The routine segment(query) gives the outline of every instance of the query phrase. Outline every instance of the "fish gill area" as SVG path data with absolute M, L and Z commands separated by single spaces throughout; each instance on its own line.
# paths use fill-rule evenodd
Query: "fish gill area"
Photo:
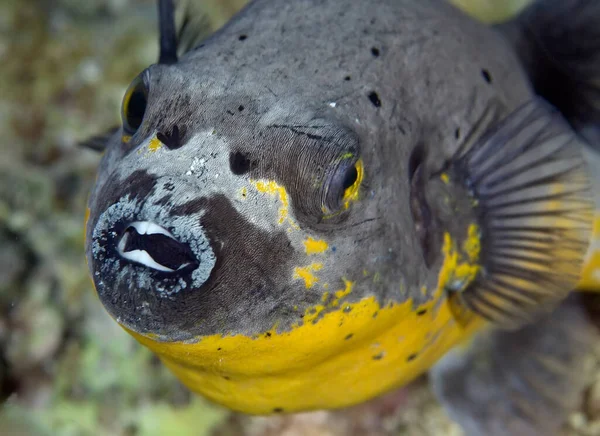
M 114 323 L 94 295 L 83 253 L 83 226 L 86 201 L 100 157 L 95 152 L 79 147 L 78 143 L 117 124 L 122 96 L 131 79 L 158 57 L 155 0 L 4 0 L 0 1 L 0 274 L 0 435 L 198 435 L 298 436 L 303 435 L 463 435 L 461 429 L 448 418 L 429 390 L 425 376 L 399 391 L 345 410 L 270 417 L 251 417 L 229 412 L 189 393 L 160 363 L 158 359 Z M 590 381 L 581 409 L 571 416 L 563 435 L 600 436 L 600 345 L 594 358 L 589 361 Z M 499 2 L 492 0 L 459 0 L 455 1 L 481 19 L 489 21 L 505 17 L 522 7 L 526 0 Z M 245 0 L 206 0 L 202 2 L 213 30 L 223 24 L 243 4 Z

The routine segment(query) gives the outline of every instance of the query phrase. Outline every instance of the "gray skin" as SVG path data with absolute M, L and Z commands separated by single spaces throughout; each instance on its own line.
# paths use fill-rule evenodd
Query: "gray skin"
M 256 0 L 216 33 L 173 65 L 153 65 L 144 73 L 149 83 L 148 104 L 142 124 L 129 143 L 121 142 L 121 131 L 114 135 L 108 145 L 90 201 L 91 214 L 87 228 L 87 256 L 99 297 L 111 315 L 126 327 L 141 333 L 152 333 L 162 340 L 184 340 L 217 333 L 260 334 L 276 324 L 283 331 L 300 321 L 305 309 L 320 303 L 327 283 L 330 291 L 344 288 L 344 278 L 355 283 L 347 302 L 373 295 L 382 303 L 413 300 L 416 305 L 434 297 L 442 258 L 438 245 L 424 251 L 411 210 L 410 182 L 415 158 L 432 172 L 445 166 L 476 124 L 484 129 L 534 96 L 529 81 L 512 49 L 499 33 L 469 18 L 442 0 Z M 197 258 L 194 267 L 167 274 L 121 258 L 115 248 L 122 232 L 132 221 L 149 220 L 169 230 Z M 364 176 L 358 199 L 346 210 L 339 199 L 345 174 L 359 156 L 364 162 Z M 272 180 L 284 187 L 289 197 L 289 218 L 279 223 L 280 200 L 255 188 L 254 180 Z M 295 268 L 323 262 L 318 284 L 309 288 L 293 274 Z M 159 132 L 168 135 L 176 124 L 180 139 L 151 153 L 147 144 Z M 306 255 L 303 243 L 308 237 L 325 240 L 330 248 L 321 255 Z M 324 218 L 323 205 L 334 217 Z M 339 161 L 348 152 L 356 157 Z

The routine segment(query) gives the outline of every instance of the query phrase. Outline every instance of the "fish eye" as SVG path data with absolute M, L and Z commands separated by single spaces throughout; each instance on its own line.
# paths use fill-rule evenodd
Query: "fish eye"
M 364 172 L 362 159 L 354 160 L 349 158 L 339 164 L 329 182 L 325 196 L 325 204 L 322 210 L 327 214 L 334 214 L 348 208 L 351 202 L 357 198 Z
M 124 130 L 127 134 L 132 135 L 140 128 L 146 111 L 148 95 L 148 88 L 140 74 L 130 85 L 127 90 L 124 97 L 122 107 L 122 121 Z
M 358 167 L 360 161 L 354 165 L 347 170 L 345 175 L 343 184 L 344 194 L 344 199 L 352 196 L 357 191 L 358 187 L 359 168 Z

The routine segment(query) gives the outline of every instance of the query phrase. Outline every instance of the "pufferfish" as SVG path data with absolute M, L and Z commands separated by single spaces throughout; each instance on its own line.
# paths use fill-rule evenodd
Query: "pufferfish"
M 220 30 L 182 51 L 172 1 L 160 0 L 160 60 L 135 77 L 122 100 L 122 126 L 90 144 L 105 151 L 90 199 L 86 231 L 86 254 L 97 295 L 109 314 L 130 334 L 155 353 L 189 389 L 231 409 L 255 415 L 341 408 L 356 404 L 404 385 L 430 369 L 435 394 L 469 434 L 553 434 L 580 395 L 582 357 L 595 339 L 574 288 L 600 289 L 595 271 L 594 204 L 590 149 L 599 117 L 600 3 L 592 1 L 538 1 L 508 23 L 487 27 L 443 0 L 254 0 Z

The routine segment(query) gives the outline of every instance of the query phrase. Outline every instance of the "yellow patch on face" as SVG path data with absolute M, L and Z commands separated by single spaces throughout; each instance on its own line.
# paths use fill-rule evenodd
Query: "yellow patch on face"
M 319 263 L 314 263 L 305 267 L 295 267 L 293 277 L 295 279 L 302 279 L 305 283 L 305 287 L 308 289 L 312 288 L 319 280 L 313 273 L 318 271 L 323 268 L 323 264 Z
M 478 226 L 474 224 L 470 224 L 468 230 L 468 234 L 467 238 L 463 243 L 463 250 L 468 257 L 469 261 L 472 263 L 478 262 L 480 254 L 481 248 L 480 232 Z
M 444 233 L 444 243 L 443 247 L 444 261 L 439 274 L 438 288 L 445 289 L 449 289 L 455 292 L 463 291 L 475 278 L 480 270 L 480 266 L 478 265 L 480 248 L 480 233 L 477 225 L 471 224 L 468 229 L 468 234 L 467 238 L 463 243 L 463 253 L 459 252 L 449 233 Z
M 123 134 L 121 138 L 121 139 L 123 143 L 127 143 L 131 141 L 132 136 L 131 135 Z
M 247 195 L 247 188 L 245 187 L 243 187 L 240 192 L 243 199 L 246 199 Z
M 294 228 L 299 228 L 289 217 L 289 199 L 288 194 L 284 187 L 278 184 L 274 181 L 262 181 L 264 180 L 255 181 L 251 181 L 258 191 L 258 192 L 278 197 L 281 205 L 279 211 L 279 216 L 278 223 L 282 224 L 287 221 Z
M 343 196 L 344 206 L 346 210 L 349 206 L 351 201 L 355 201 L 358 197 L 360 185 L 361 185 L 364 175 L 364 168 L 363 163 L 361 158 L 355 164 L 357 175 L 355 182 L 349 187 L 345 191 Z
M 337 307 L 342 299 L 346 296 L 349 295 L 352 291 L 353 286 L 353 282 L 345 279 L 343 279 L 345 286 L 345 288 L 337 291 L 335 292 L 335 296 L 336 298 L 331 302 L 332 307 Z
M 589 249 L 585 258 L 579 282 L 577 286 L 577 290 L 600 292 L 600 215 L 597 215 L 594 220 L 593 230 Z
M 441 181 L 447 185 L 449 184 L 449 177 L 447 173 L 442 173 L 440 176 Z
M 161 148 L 163 144 L 162 143 L 157 137 L 153 137 L 150 141 L 148 146 L 148 150 L 150 153 L 154 153 L 155 152 Z
M 304 241 L 305 248 L 306 254 L 310 255 L 324 253 L 328 248 L 328 243 L 323 240 L 316 240 L 310 237 Z

